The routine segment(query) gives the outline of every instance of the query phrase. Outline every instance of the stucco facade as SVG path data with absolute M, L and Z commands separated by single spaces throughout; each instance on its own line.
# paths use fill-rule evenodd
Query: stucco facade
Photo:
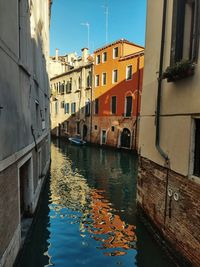
M 92 78 L 93 64 L 91 56 L 88 55 L 88 49 L 84 48 L 82 51 L 82 57 L 77 58 L 72 61 L 71 56 L 67 62 L 68 67 L 67 71 L 59 75 L 53 77 L 50 82 L 52 95 L 51 96 L 51 131 L 52 135 L 59 137 L 70 137 L 79 136 L 85 140 L 90 141 L 91 124 L 91 110 L 92 88 Z
M 43 184 L 44 178 L 48 171 L 50 160 L 50 146 L 49 103 L 49 83 L 48 74 L 49 40 L 49 25 L 51 1 L 47 0 L 41 1 L 11 1 L 9 0 L 0 2 L 0 110 L 0 119 L 1 123 L 0 140 L 0 266 L 11 267 L 22 244 L 22 224 L 25 219 L 32 216 L 36 208 L 40 192 Z
M 140 110 L 140 100 L 142 89 L 142 84 L 144 60 L 144 51 L 143 47 L 134 44 L 124 39 L 122 39 L 98 49 L 94 53 L 94 92 L 93 94 L 92 137 L 91 141 L 97 144 L 129 149 L 137 149 L 137 135 L 139 127 L 138 119 Z
M 138 203 L 173 247 L 190 262 L 183 266 L 200 266 L 200 254 L 199 250 L 200 242 L 200 218 L 199 214 L 200 208 L 199 196 L 200 196 L 199 151 L 199 141 L 200 97 L 199 87 L 200 81 L 199 50 L 199 1 L 148 0 L 148 3 L 144 75 L 139 138 L 140 160 L 140 167 L 138 179 Z M 164 79 L 168 65 L 174 71 L 175 66 L 186 61 L 185 65 L 192 67 L 192 71 Z

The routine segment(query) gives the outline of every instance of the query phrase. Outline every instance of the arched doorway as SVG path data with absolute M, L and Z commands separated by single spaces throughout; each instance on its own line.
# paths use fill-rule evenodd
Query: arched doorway
M 84 123 L 83 128 L 83 140 L 86 140 L 87 138 L 87 127 Z
M 131 133 L 129 129 L 125 128 L 124 128 L 121 134 L 121 147 L 124 148 L 130 148 L 131 142 Z

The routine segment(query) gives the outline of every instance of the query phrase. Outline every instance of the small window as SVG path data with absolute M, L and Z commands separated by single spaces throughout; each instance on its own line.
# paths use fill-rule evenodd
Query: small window
M 106 73 L 102 73 L 102 85 L 106 85 Z
M 112 114 L 116 114 L 116 96 L 112 96 L 111 103 L 111 112 Z
M 91 87 L 91 79 L 92 81 L 91 76 L 91 71 L 89 71 L 87 77 L 87 86 L 88 88 Z
M 125 117 L 131 117 L 132 109 L 132 96 L 127 96 L 126 98 L 125 109 L 126 109 L 125 113 Z
M 118 70 L 113 70 L 113 83 L 116 83 L 118 80 Z
M 196 176 L 200 177 L 200 119 L 196 119 L 195 122 L 195 142 L 194 147 L 195 145 L 194 150 L 194 167 L 193 174 Z
M 193 0 L 174 0 L 173 11 L 172 31 L 171 56 L 171 65 L 182 60 L 182 59 L 186 60 L 197 61 L 198 57 L 199 41 L 199 1 Z
M 85 104 L 85 115 L 88 116 L 90 115 L 90 100 L 88 99 Z
M 55 101 L 55 114 L 58 114 L 58 101 Z
M 66 103 L 65 106 L 65 115 L 66 113 L 69 114 L 69 103 Z
M 97 99 L 95 99 L 95 114 L 98 114 L 99 110 L 99 100 Z
M 111 128 L 112 132 L 114 132 L 115 128 L 113 125 Z
M 99 86 L 99 75 L 96 75 L 95 78 L 95 85 L 96 87 Z
M 71 104 L 71 112 L 73 115 L 76 111 L 76 103 L 74 102 L 72 103 Z
M 127 65 L 126 74 L 126 80 L 131 80 L 132 78 L 132 65 L 128 66 Z
M 64 108 L 65 106 L 65 101 L 61 101 L 61 108 Z
M 103 63 L 107 61 L 107 52 L 104 52 L 102 55 L 102 61 Z
M 79 77 L 78 82 L 78 86 L 80 90 L 81 88 L 81 78 Z
M 98 129 L 97 125 L 95 125 L 94 128 L 96 131 Z
M 100 64 L 100 55 L 97 55 L 96 58 L 96 64 Z
M 118 47 L 115 47 L 113 50 L 113 57 L 114 59 L 118 57 Z

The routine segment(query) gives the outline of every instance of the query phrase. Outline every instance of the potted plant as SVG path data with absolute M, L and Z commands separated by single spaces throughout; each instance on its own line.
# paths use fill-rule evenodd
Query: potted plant
M 168 82 L 171 82 L 179 80 L 190 76 L 194 74 L 194 71 L 195 67 L 194 63 L 189 60 L 183 60 L 179 62 L 177 62 L 173 65 L 172 66 L 168 66 L 164 72 L 163 71 L 162 79 L 167 79 Z

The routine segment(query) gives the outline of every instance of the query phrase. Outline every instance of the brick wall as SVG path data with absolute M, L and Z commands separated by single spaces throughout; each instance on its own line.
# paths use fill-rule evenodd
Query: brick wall
M 200 184 L 194 182 L 190 179 L 158 165 L 151 161 L 145 158 L 140 158 L 137 192 L 137 200 L 139 204 L 155 225 L 162 233 L 167 240 L 176 251 L 178 251 L 192 263 L 192 266 L 199 267 L 200 265 L 200 196 Z M 168 187 L 166 191 L 167 180 L 168 178 Z M 173 196 L 169 196 L 171 192 Z M 167 199 L 166 197 L 166 193 L 167 191 Z

